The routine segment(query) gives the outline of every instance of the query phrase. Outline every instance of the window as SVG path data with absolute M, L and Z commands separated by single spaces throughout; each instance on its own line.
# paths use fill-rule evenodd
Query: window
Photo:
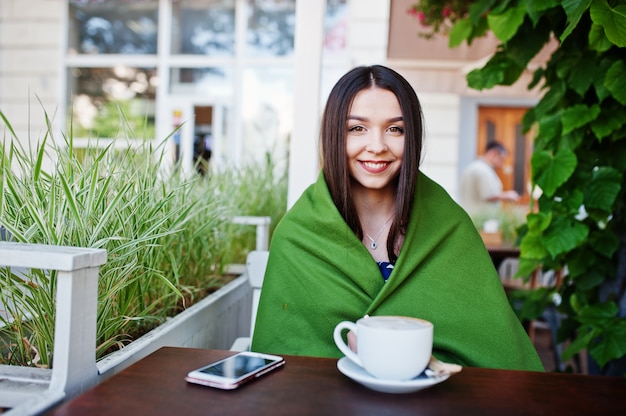
M 267 151 L 286 158 L 288 139 L 292 130 L 293 92 L 293 66 L 296 0 L 68 0 L 68 31 L 66 63 L 67 77 L 67 118 L 76 138 L 166 138 L 172 131 L 174 111 L 184 111 L 184 119 L 193 123 L 198 117 L 196 109 L 211 108 L 210 125 L 197 125 L 189 129 L 190 134 L 209 127 L 213 136 L 213 161 L 243 161 L 251 157 L 263 157 Z M 327 0 L 324 28 L 324 80 L 334 83 L 337 74 L 344 72 L 348 61 L 345 57 L 348 9 L 346 0 Z
M 295 0 L 264 0 L 260 1 L 248 0 L 248 13 L 246 39 L 246 53 L 250 56 L 293 56 L 294 46 L 295 22 Z
M 157 50 L 158 0 L 112 1 L 82 0 L 70 0 L 69 5 L 70 10 L 68 47 L 70 53 L 87 54 L 155 54 Z
M 156 70 L 152 68 L 139 68 L 120 65 L 115 67 L 97 68 L 73 68 L 69 70 L 68 87 L 70 91 L 68 95 L 72 97 L 71 102 L 72 127 L 75 137 L 90 138 L 155 138 L 155 127 L 154 123 L 155 113 L 154 102 L 156 91 Z
M 235 0 L 181 0 L 173 4 L 171 54 L 185 54 L 214 56 L 234 56 L 235 52 Z

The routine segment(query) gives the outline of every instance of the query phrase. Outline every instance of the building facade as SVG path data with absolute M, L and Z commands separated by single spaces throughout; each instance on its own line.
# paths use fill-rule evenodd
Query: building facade
M 318 167 L 317 140 L 319 116 L 327 94 L 337 78 L 353 66 L 378 63 L 388 65 L 406 76 L 418 93 L 425 113 L 426 134 L 423 170 L 456 197 L 460 172 L 476 155 L 482 142 L 503 136 L 502 121 L 513 112 L 535 104 L 539 92 L 526 90 L 524 81 L 512 87 L 479 92 L 468 89 L 464 76 L 494 52 L 497 42 L 493 38 L 449 50 L 443 37 L 427 40 L 418 36 L 420 25 L 407 11 L 413 0 L 330 0 L 315 2 L 288 0 L 13 0 L 0 0 L 0 108 L 21 143 L 41 141 L 46 132 L 46 114 L 58 133 L 72 129 L 77 145 L 109 140 L 150 139 L 163 142 L 172 161 L 179 159 L 189 172 L 196 158 L 209 158 L 213 167 L 243 163 L 271 154 L 276 162 L 290 164 L 290 204 L 315 177 Z M 527 163 L 529 143 L 520 146 L 519 119 L 506 128 L 512 129 L 517 158 Z M 520 177 L 516 163 L 514 158 L 509 169 L 512 177 Z M 5 144 L 12 134 L 6 127 L 1 133 Z

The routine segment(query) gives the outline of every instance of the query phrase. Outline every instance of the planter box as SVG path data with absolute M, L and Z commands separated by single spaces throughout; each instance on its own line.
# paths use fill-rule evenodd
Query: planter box
M 97 383 L 118 372 L 163 346 L 176 346 L 206 348 L 228 349 L 236 338 L 249 335 L 252 303 L 252 290 L 246 274 L 242 275 L 215 292 L 124 348 L 96 362 L 95 358 L 97 302 L 97 287 L 99 267 L 106 262 L 106 251 L 97 249 L 0 242 L 0 265 L 5 266 L 54 270 L 58 271 L 53 369 L 44 369 L 6 365 L 0 365 L 0 407 L 9 408 L 3 415 L 29 415 L 41 413 L 63 400 L 71 399 Z
M 164 346 L 176 346 L 215 349 L 229 349 L 236 337 L 249 336 L 252 299 L 252 291 L 246 274 L 240 276 L 225 286 L 125 347 L 98 361 L 97 364 L 100 382 Z

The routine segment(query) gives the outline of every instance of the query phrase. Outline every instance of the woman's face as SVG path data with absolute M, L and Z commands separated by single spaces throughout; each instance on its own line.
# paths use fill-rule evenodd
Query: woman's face
M 348 116 L 347 127 L 346 152 L 350 175 L 354 183 L 371 190 L 381 190 L 393 185 L 394 180 L 400 171 L 404 149 L 404 122 L 401 109 L 395 94 L 388 90 L 374 87 L 360 91 L 353 100 Z

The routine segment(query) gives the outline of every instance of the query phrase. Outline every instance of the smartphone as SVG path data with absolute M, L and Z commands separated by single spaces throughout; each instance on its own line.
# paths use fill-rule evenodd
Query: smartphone
M 185 379 L 188 382 L 228 390 L 234 389 L 249 381 L 254 380 L 270 371 L 282 367 L 285 362 L 283 358 L 279 356 L 245 351 L 210 364 L 195 370 L 188 373 Z

